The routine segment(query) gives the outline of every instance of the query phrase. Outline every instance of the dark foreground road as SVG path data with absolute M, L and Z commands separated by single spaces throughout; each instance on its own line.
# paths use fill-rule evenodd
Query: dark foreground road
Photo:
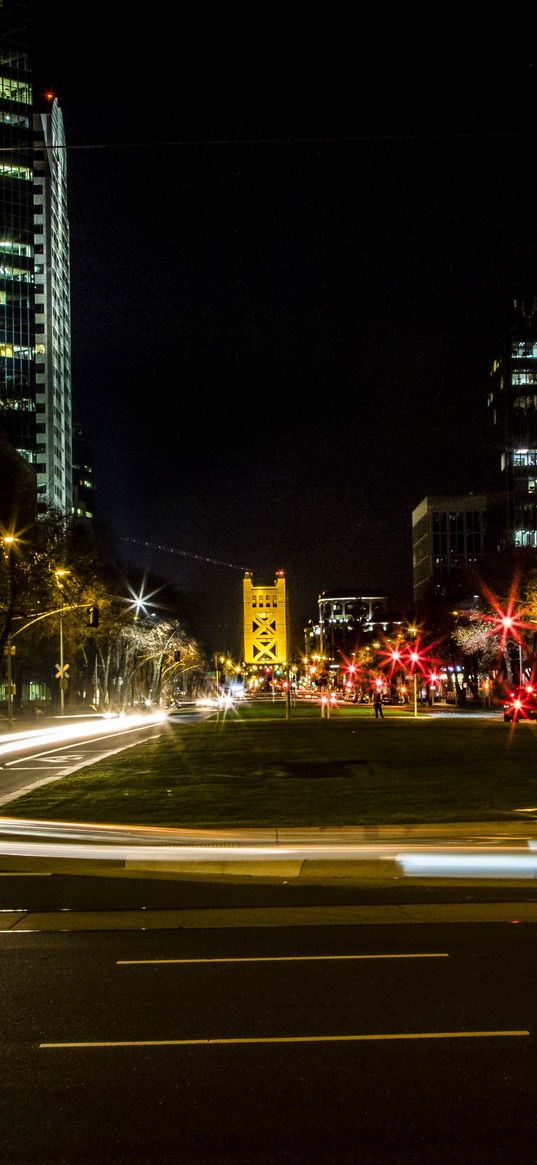
M 515 1162 L 520 1165 L 537 1162 L 537 999 L 535 988 L 537 925 L 518 925 L 514 919 L 504 923 L 376 926 L 237 927 L 189 930 L 36 934 L 9 932 L 0 935 L 0 1004 L 2 1043 L 0 1154 L 2 1165 L 127 1163 L 286 1162 Z

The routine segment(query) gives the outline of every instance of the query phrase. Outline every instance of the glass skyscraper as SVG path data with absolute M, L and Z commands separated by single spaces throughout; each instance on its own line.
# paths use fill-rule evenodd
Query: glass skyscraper
M 32 83 L 31 38 L 31 5 L 24 0 L 3 0 L 0 10 L 0 427 L 16 450 L 35 470 L 39 512 L 54 507 L 68 515 L 72 505 L 72 441 L 69 267 L 69 235 L 66 190 L 66 153 L 62 114 L 57 101 L 49 95 L 35 96 Z
M 488 400 L 493 437 L 494 465 L 491 508 L 498 550 L 509 546 L 537 548 L 537 294 L 512 295 L 509 303 L 505 343 L 493 365 L 491 389 Z

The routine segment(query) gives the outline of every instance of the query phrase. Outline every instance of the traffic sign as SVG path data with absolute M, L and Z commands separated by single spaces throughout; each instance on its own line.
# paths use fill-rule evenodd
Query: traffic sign
M 6 646 L 4 648 L 4 655 L 6 656 L 10 655 L 12 656 L 16 654 L 16 645 L 11 645 L 10 647 Z
M 68 672 L 70 667 L 69 663 L 66 663 L 62 666 L 56 663 L 56 669 L 55 678 L 58 679 L 68 678 Z

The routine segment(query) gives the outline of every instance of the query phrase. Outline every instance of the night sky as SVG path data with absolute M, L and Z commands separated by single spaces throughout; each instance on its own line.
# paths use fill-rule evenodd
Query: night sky
M 270 54 L 241 53 L 229 28 L 222 52 L 217 36 L 167 36 L 161 24 L 146 54 L 147 27 L 102 30 L 100 4 L 84 34 L 73 34 L 71 53 L 60 53 L 49 6 L 39 49 L 42 77 L 60 96 L 69 146 L 74 414 L 93 443 L 98 515 L 116 535 L 121 556 L 174 578 L 189 600 L 195 632 L 209 648 L 240 651 L 241 568 L 252 569 L 255 583 L 272 582 L 276 569 L 286 569 L 295 643 L 302 645 L 305 621 L 316 616 L 319 592 L 388 594 L 395 605 L 411 599 L 411 511 L 426 494 L 481 491 L 487 470 L 486 407 L 489 371 L 502 337 L 504 305 L 513 285 L 533 285 L 537 269 L 537 206 L 534 69 L 525 61 L 502 72 L 470 62 L 382 64 L 362 50 L 359 62 L 322 53 L 321 35 L 314 55 Z M 144 550 L 143 541 L 179 552 Z

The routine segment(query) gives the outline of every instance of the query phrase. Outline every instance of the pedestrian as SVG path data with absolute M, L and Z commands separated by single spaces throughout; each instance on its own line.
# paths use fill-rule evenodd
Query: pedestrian
M 378 719 L 379 717 L 383 719 L 382 697 L 380 690 L 377 689 L 375 692 L 374 698 L 375 718 Z

